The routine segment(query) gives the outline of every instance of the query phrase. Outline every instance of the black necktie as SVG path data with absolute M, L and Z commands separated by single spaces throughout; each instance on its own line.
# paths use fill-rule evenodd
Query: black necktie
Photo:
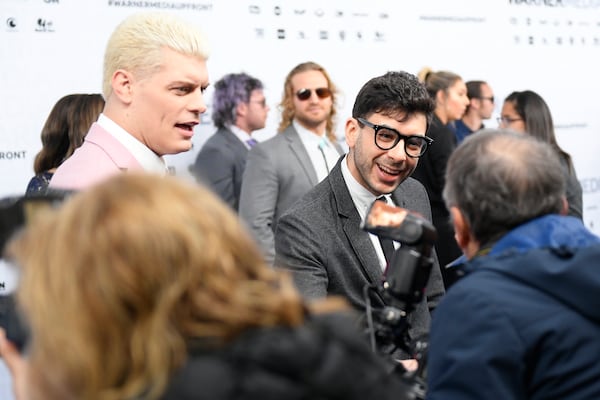
M 395 250 L 395 248 L 392 240 L 388 238 L 383 238 L 379 236 L 378 238 L 386 260 L 386 265 L 389 265 L 390 262 L 393 254 Z M 380 197 L 375 200 L 378 201 L 382 201 L 387 204 L 387 199 L 383 196 Z

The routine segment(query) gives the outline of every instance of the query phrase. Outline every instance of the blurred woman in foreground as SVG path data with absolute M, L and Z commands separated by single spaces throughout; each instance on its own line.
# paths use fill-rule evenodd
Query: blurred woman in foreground
M 374 356 L 352 326 L 354 319 L 331 300 L 311 308 L 304 303 L 287 276 L 264 265 L 262 256 L 233 213 L 208 190 L 170 177 L 122 174 L 68 199 L 60 208 L 39 216 L 11 245 L 9 254 L 22 271 L 17 298 L 32 334 L 23 356 L 0 334 L 0 351 L 12 371 L 18 399 L 264 399 L 405 399 L 405 386 L 397 376 L 390 374 L 384 361 Z M 339 311 L 334 313 L 314 313 L 316 308 Z

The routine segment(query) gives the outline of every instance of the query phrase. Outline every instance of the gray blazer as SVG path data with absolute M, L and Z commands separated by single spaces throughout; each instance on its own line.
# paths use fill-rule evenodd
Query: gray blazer
M 236 211 L 238 210 L 241 187 L 248 149 L 239 139 L 234 133 L 227 129 L 223 128 L 216 131 L 204 144 L 197 156 L 195 162 L 189 169 L 199 183 L 205 184 L 209 187 Z
M 292 270 L 297 287 L 306 298 L 318 298 L 330 295 L 340 295 L 346 297 L 358 309 L 364 309 L 363 288 L 368 284 L 377 285 L 381 283 L 382 273 L 376 252 L 367 232 L 361 229 L 361 219 L 348 190 L 341 171 L 340 162 L 345 162 L 345 158 L 337 162 L 327 178 L 312 190 L 282 216 L 279 221 L 275 238 L 276 257 L 275 266 Z M 420 335 L 428 332 L 430 321 L 429 309 L 434 309 L 444 292 L 444 288 L 436 254 L 426 292 L 426 298 L 416 308 L 409 320 L 412 326 L 411 335 Z M 418 212 L 431 221 L 431 213 L 428 198 L 424 187 L 416 180 L 408 177 L 392 194 L 393 200 L 398 206 Z M 376 297 L 372 303 L 376 308 L 384 305 L 380 297 Z
M 295 202 L 318 183 L 316 172 L 308 154 L 295 128 L 291 125 L 282 132 L 269 139 L 254 146 L 248 154 L 241 192 L 239 208 L 239 215 L 248 227 L 264 253 L 266 261 L 272 265 L 275 256 L 274 243 L 274 234 L 279 217 Z M 343 151 L 336 142 L 336 148 L 341 155 Z

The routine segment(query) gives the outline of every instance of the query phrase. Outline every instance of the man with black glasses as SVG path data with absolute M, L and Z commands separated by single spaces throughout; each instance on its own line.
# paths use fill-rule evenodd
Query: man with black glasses
M 275 238 L 276 266 L 290 270 L 301 293 L 308 298 L 318 298 L 330 295 L 342 295 L 359 310 L 364 309 L 366 304 L 363 291 L 366 285 L 380 285 L 387 263 L 385 254 L 377 237 L 364 231 L 361 227 L 368 209 L 376 199 L 384 198 L 388 203 L 418 212 L 431 221 L 431 214 L 427 193 L 421 184 L 410 177 L 419 159 L 432 144 L 432 140 L 425 136 L 434 106 L 425 88 L 416 77 L 405 72 L 390 72 L 366 82 L 355 100 L 351 118 L 346 121 L 345 136 L 350 151 L 334 167 L 327 178 L 308 193 L 279 219 Z M 430 320 L 430 310 L 436 306 L 444 290 L 436 255 L 424 298 L 409 317 L 411 337 L 416 338 L 428 332 Z M 372 306 L 379 308 L 383 306 L 382 298 L 372 298 Z
M 240 196 L 239 213 L 263 251 L 266 261 L 272 265 L 275 256 L 274 245 L 274 234 L 279 217 L 296 201 L 328 175 L 343 151 L 337 142 L 334 131 L 334 117 L 336 113 L 336 89 L 329 76 L 323 67 L 313 62 L 306 62 L 298 65 L 290 71 L 285 81 L 283 97 L 280 105 L 282 113 L 279 133 L 272 138 L 256 145 L 248 154 Z

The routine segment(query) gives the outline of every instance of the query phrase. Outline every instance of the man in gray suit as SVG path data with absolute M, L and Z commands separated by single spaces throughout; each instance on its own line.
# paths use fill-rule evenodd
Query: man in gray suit
M 336 89 L 324 68 L 313 62 L 306 62 L 298 65 L 290 71 L 285 81 L 283 98 L 281 102 L 282 118 L 278 134 L 268 140 L 257 145 L 249 152 L 241 190 L 239 213 L 263 251 L 266 261 L 272 265 L 274 258 L 274 234 L 279 217 L 297 200 L 326 176 L 343 152 L 336 139 L 334 132 L 335 101 Z
M 365 309 L 364 288 L 368 285 L 380 285 L 387 262 L 378 238 L 360 228 L 368 209 L 377 198 L 384 196 L 387 202 L 420 213 L 431 221 L 431 212 L 426 191 L 419 182 L 409 177 L 415 168 L 419 158 L 432 142 L 425 135 L 434 105 L 425 88 L 414 75 L 403 72 L 389 72 L 367 82 L 360 91 L 355 101 L 351 117 L 346 121 L 345 134 L 349 153 L 337 163 L 327 178 L 308 193 L 279 219 L 275 238 L 276 256 L 275 266 L 291 269 L 299 290 L 306 298 L 317 298 L 332 295 L 344 296 L 358 309 Z M 409 332 L 414 339 L 428 332 L 430 320 L 429 310 L 435 308 L 444 291 L 436 256 L 423 300 L 408 318 L 412 328 Z M 385 304 L 380 296 L 372 299 L 373 307 L 380 307 Z
M 269 110 L 263 91 L 263 85 L 260 80 L 245 73 L 234 73 L 226 75 L 216 82 L 213 97 L 213 105 L 212 118 L 217 130 L 205 143 L 199 153 L 194 164 L 190 167 L 190 171 L 196 178 L 198 182 L 206 184 L 234 210 L 238 210 L 243 175 L 248 151 L 257 141 L 251 137 L 252 132 L 265 127 L 267 115 Z

